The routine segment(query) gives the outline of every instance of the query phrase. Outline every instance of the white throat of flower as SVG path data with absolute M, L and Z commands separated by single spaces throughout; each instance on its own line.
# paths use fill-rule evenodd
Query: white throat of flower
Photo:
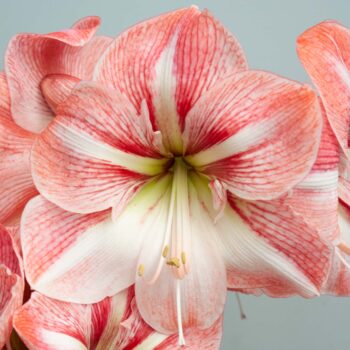
M 164 234 L 163 249 L 160 255 L 158 265 L 151 277 L 146 282 L 152 285 L 157 280 L 163 268 L 169 268 L 175 279 L 175 284 L 176 306 L 179 341 L 179 345 L 185 345 L 185 341 L 183 331 L 182 315 L 181 296 L 181 281 L 189 272 L 190 246 L 191 242 L 191 234 L 189 200 L 189 188 L 188 177 L 189 167 L 180 156 L 175 158 L 173 166 L 170 171 L 172 177 L 170 201 L 166 227 Z M 138 268 L 138 273 L 139 277 L 143 277 L 145 270 L 147 266 L 140 264 Z

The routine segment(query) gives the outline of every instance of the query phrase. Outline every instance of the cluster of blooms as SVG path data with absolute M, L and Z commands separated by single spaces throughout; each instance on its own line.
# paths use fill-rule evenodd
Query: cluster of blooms
M 29 349 L 177 349 L 185 344 L 188 349 L 218 349 L 222 332 L 222 317 L 227 290 L 258 295 L 264 293 L 272 297 L 334 295 L 350 295 L 350 31 L 336 22 L 324 22 L 306 31 L 297 40 L 298 54 L 316 88 L 266 72 L 250 69 L 238 41 L 207 12 L 191 7 L 162 15 L 131 27 L 115 39 L 94 35 L 101 21 L 95 17 L 83 18 L 70 29 L 48 34 L 18 34 L 10 42 L 6 51 L 4 72 L 0 74 L 0 223 L 0 349 L 8 345 L 13 326 Z

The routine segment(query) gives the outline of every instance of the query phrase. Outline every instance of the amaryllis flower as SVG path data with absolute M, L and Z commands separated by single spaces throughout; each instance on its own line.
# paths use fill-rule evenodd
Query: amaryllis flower
M 41 195 L 30 201 L 23 214 L 21 234 L 27 278 L 32 287 L 47 296 L 69 302 L 92 303 L 113 295 L 135 283 L 136 299 L 139 311 L 146 322 L 162 334 L 179 333 L 180 344 L 184 343 L 183 328 L 205 329 L 213 325 L 222 315 L 227 288 L 260 289 L 274 296 L 284 296 L 296 293 L 305 296 L 317 295 L 327 275 L 330 257 L 329 247 L 319 237 L 318 232 L 284 203 L 285 194 L 306 176 L 315 160 L 320 139 L 322 119 L 316 94 L 308 87 L 266 72 L 249 71 L 239 44 L 208 12 L 192 7 L 163 15 L 134 26 L 115 39 L 101 58 L 93 75 L 94 82 L 81 82 L 70 92 L 66 76 L 55 76 L 66 96 L 63 103 L 57 102 L 56 117 L 37 139 L 31 154 L 33 179 Z
M 333 243 L 337 246 L 336 254 L 329 279 L 326 286 L 325 291 L 335 294 L 350 295 L 350 174 L 350 146 L 349 141 L 350 119 L 349 109 L 350 103 L 350 87 L 349 83 L 350 65 L 350 30 L 335 21 L 326 21 L 309 29 L 298 37 L 298 54 L 304 66 L 318 90 L 321 98 L 330 127 L 337 140 L 337 145 L 340 149 L 340 153 L 336 167 L 337 173 L 335 177 L 339 197 L 338 210 L 338 218 L 340 231 Z M 326 203 L 327 197 L 322 202 Z M 334 189 L 334 180 L 332 186 Z
M 29 160 L 30 152 L 36 134 L 42 131 L 53 117 L 55 107 L 50 98 L 50 92 L 54 91 L 55 81 L 55 74 L 68 74 L 72 86 L 81 79 L 90 79 L 96 63 L 112 39 L 101 36 L 93 37 L 101 21 L 96 17 L 88 17 L 79 21 L 70 29 L 44 35 L 34 34 L 20 34 L 13 37 L 7 49 L 5 60 L 5 73 L 0 72 L 0 158 L 1 162 L 0 175 L 0 188 L 2 195 L 0 201 L 0 222 L 11 221 L 18 216 L 25 203 L 37 193 L 31 177 Z M 56 99 L 65 97 L 56 95 Z
M 179 349 L 177 335 L 166 335 L 155 332 L 142 319 L 137 309 L 133 289 L 131 288 L 94 304 L 77 304 L 62 302 L 48 298 L 36 292 L 32 294 L 30 301 L 17 311 L 14 318 L 14 325 L 17 331 L 29 349 L 53 350 L 100 349 L 140 349 L 170 350 Z M 187 343 L 186 349 L 215 350 L 219 348 L 222 331 L 222 319 L 219 319 L 209 330 L 200 331 L 192 329 L 185 332 Z
M 24 281 L 22 269 L 22 263 L 17 244 L 14 237 L 0 224 L 0 349 L 2 349 L 9 340 L 12 328 L 12 320 L 15 310 L 21 306 L 22 304 L 24 288 Z

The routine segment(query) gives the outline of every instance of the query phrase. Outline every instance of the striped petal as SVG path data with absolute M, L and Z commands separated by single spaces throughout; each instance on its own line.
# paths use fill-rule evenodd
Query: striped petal
M 338 178 L 339 156 L 339 145 L 329 124 L 325 116 L 320 146 L 316 161 L 311 170 L 304 180 L 295 186 L 285 198 L 285 203 L 290 205 L 291 209 L 304 218 L 307 222 L 315 227 L 325 240 L 333 241 L 339 236 L 338 223 Z
M 24 283 L 22 275 L 22 270 L 20 258 L 16 250 L 14 241 L 7 230 L 2 226 L 0 226 L 0 348 L 2 348 L 8 340 L 12 329 L 12 320 L 15 310 L 21 306 L 23 297 Z
M 339 175 L 338 194 L 340 199 L 349 205 L 350 205 L 350 162 L 347 156 L 345 155 L 343 151 L 340 152 L 339 167 Z
M 30 350 L 40 349 L 45 350 L 68 350 L 87 349 L 91 350 L 116 349 L 121 350 L 125 349 L 144 350 L 154 349 L 159 350 L 174 350 L 179 349 L 176 336 L 168 336 L 157 333 L 148 326 L 141 318 L 135 305 L 132 288 L 95 304 L 72 304 L 50 299 L 38 293 L 33 293 L 30 301 L 21 308 L 15 315 L 14 322 L 17 331 Z M 222 329 L 221 319 L 209 331 L 188 330 L 186 333 L 188 341 L 188 349 L 193 349 L 213 350 L 219 347 Z
M 4 72 L 0 72 L 0 115 L 1 119 L 4 118 L 11 120 L 12 119 L 11 115 L 10 106 L 10 98 L 8 89 L 7 80 L 6 76 Z
M 320 238 L 316 230 L 308 226 L 301 216 L 297 216 L 282 200 L 249 202 L 241 200 L 229 194 L 228 198 L 229 204 L 225 209 L 222 217 L 218 219 L 215 225 L 217 233 L 215 236 L 222 255 L 225 261 L 228 274 L 228 288 L 255 291 L 259 290 L 276 297 L 298 294 L 306 297 L 317 295 L 326 278 L 330 267 L 331 249 Z M 195 179 L 197 188 L 202 188 L 198 192 L 201 196 L 202 205 L 210 214 L 214 218 L 216 214 L 212 204 L 209 190 L 206 181 Z M 210 227 L 208 222 L 206 227 Z
M 326 115 L 335 134 L 347 158 L 350 159 L 349 137 L 350 117 L 350 30 L 333 21 L 325 21 L 309 29 L 299 36 L 297 43 L 298 55 L 305 68 L 319 92 L 326 111 Z
M 40 83 L 47 74 L 67 74 L 79 77 L 81 79 L 90 79 L 96 63 L 112 39 L 104 37 L 98 37 L 92 38 L 101 23 L 98 17 L 86 17 L 79 21 L 70 29 L 48 34 L 18 34 L 11 40 L 7 49 L 5 60 L 5 70 L 7 75 L 11 98 L 11 108 L 14 120 L 24 129 L 34 132 L 41 132 L 52 119 L 53 114 L 43 97 L 40 90 Z
M 141 23 L 127 30 L 112 43 L 100 61 L 94 75 L 95 79 L 111 85 L 125 94 L 133 103 L 136 109 L 140 111 L 142 100 L 146 100 L 150 111 L 150 115 L 153 125 L 162 132 L 166 146 L 174 153 L 181 153 L 182 147 L 181 133 L 187 113 L 203 93 L 222 79 L 240 70 L 246 69 L 247 65 L 241 49 L 235 38 L 217 21 L 206 11 L 201 12 L 195 6 L 162 15 Z
M 67 98 L 72 91 L 75 86 L 82 80 L 80 79 L 69 75 L 63 74 L 52 74 L 45 77 L 41 82 L 41 90 L 46 102 L 54 113 L 56 114 L 57 106 L 63 103 Z
M 114 207 L 125 193 L 137 188 L 152 176 L 162 172 L 168 160 L 162 159 L 155 142 L 157 136 L 152 130 L 146 115 L 138 116 L 132 105 L 120 94 L 115 91 L 100 87 L 94 83 L 81 83 L 60 107 L 57 111 L 58 115 L 50 125 L 38 138 L 32 152 L 32 171 L 34 180 L 39 192 L 52 202 L 69 211 L 81 213 L 90 213 Z
M 222 181 L 232 193 L 242 198 L 251 200 L 276 198 L 287 191 L 306 176 L 315 160 L 319 144 L 322 121 L 320 110 L 315 93 L 308 87 L 265 72 L 250 71 L 238 73 L 218 84 L 199 100 L 187 117 L 184 135 L 187 153 L 186 160 L 193 166 L 207 174 Z
M 159 223 L 162 206 L 161 198 L 169 184 L 169 178 L 164 178 L 156 183 L 146 185 L 114 222 L 112 219 L 110 210 L 86 215 L 70 213 L 63 210 L 39 196 L 29 202 L 23 213 L 21 229 L 21 237 L 26 277 L 32 288 L 50 297 L 65 301 L 83 303 L 97 302 L 107 296 L 111 296 L 134 283 L 137 267 L 137 262 L 143 242 L 149 236 L 149 232 L 154 232 L 161 237 L 165 228 Z
M 350 208 L 348 204 L 342 201 L 339 201 L 338 214 L 340 233 L 339 245 L 335 248 L 335 252 L 333 258 L 331 270 L 327 280 L 323 287 L 322 292 L 323 294 L 327 294 L 339 296 L 350 296 Z
M 37 194 L 32 178 L 30 170 L 30 153 L 34 140 L 34 135 L 31 133 L 22 129 L 11 120 L 0 114 L 0 161 L 1 165 L 0 170 L 0 190 L 1 194 L 0 201 L 0 222 L 8 224 L 17 214 L 23 207 L 28 200 Z

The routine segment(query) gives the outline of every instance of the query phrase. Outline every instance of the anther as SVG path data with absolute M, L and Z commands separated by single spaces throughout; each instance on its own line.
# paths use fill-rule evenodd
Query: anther
M 144 265 L 142 264 L 140 264 L 138 268 L 138 276 L 142 277 L 144 273 Z
M 169 251 L 169 247 L 170 246 L 166 245 L 163 250 L 162 256 L 165 258 L 167 257 Z
M 186 254 L 187 253 L 183 252 L 181 254 L 181 260 L 183 264 L 184 265 L 185 265 L 187 260 Z
M 179 268 L 180 268 L 181 265 L 180 262 L 179 258 L 175 257 L 171 258 L 171 259 L 167 261 L 167 265 L 173 266 Z

